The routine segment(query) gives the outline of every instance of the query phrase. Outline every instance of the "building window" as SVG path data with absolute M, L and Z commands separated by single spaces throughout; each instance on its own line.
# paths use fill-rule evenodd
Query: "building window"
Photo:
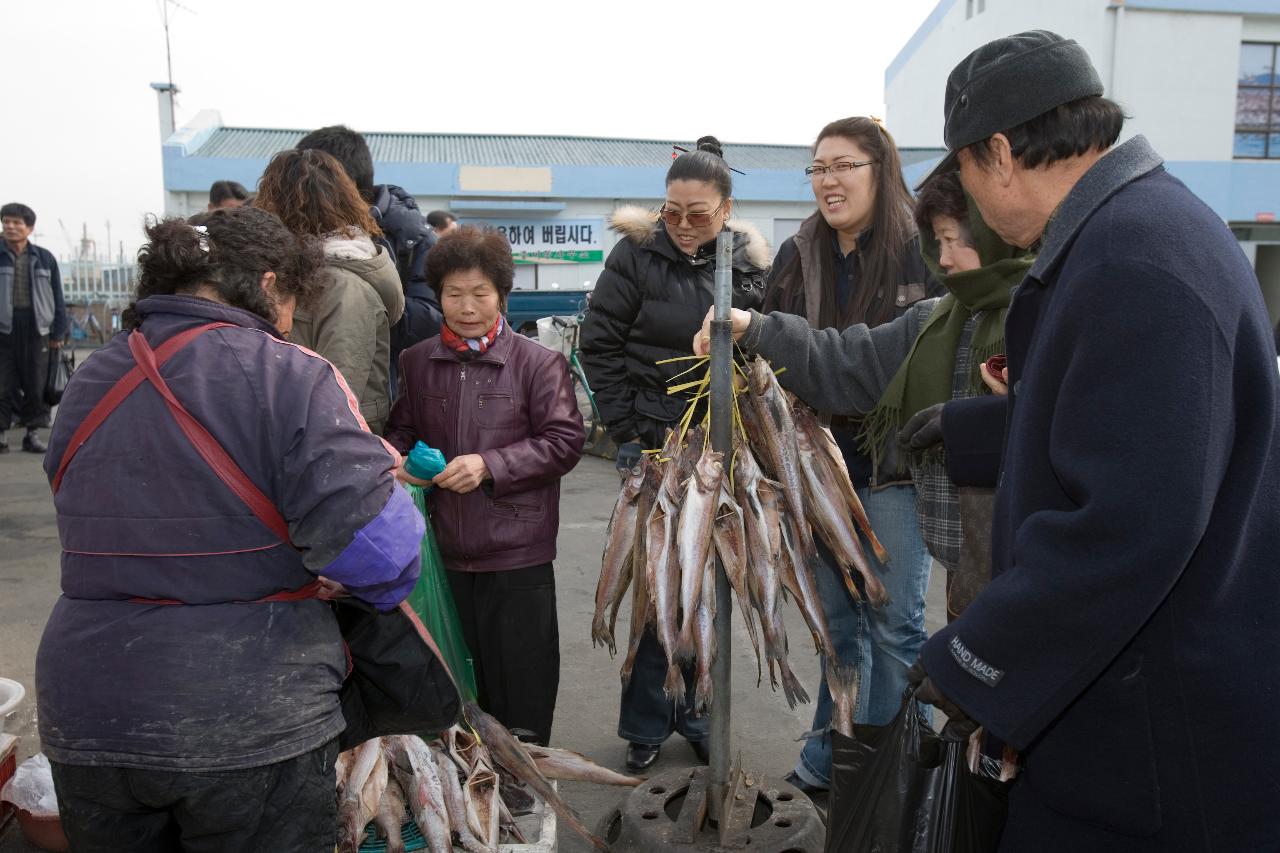
M 966 19 L 972 18 L 974 13 L 974 0 L 966 0 Z
M 1238 158 L 1257 158 L 1280 159 L 1280 75 L 1276 74 L 1277 44 L 1245 42 L 1241 48 L 1238 83 L 1233 157 Z

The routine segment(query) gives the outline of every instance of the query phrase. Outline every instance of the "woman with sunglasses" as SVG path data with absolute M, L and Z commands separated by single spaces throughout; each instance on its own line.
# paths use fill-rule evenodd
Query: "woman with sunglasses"
M 892 137 L 877 119 L 854 116 L 829 123 L 817 136 L 811 165 L 806 170 L 818 208 L 779 249 L 767 287 L 763 312 L 779 311 L 804 316 L 812 327 L 843 329 L 854 324 L 881 325 L 902 316 L 915 302 L 945 292 L 925 268 L 912 216 L 912 200 L 902 176 L 900 157 Z M 916 493 L 907 465 L 892 446 L 876 464 L 860 447 L 861 420 L 835 416 L 829 420 L 854 484 L 877 534 L 890 556 L 891 566 L 880 565 L 867 546 L 870 562 L 891 596 L 890 603 L 876 610 L 852 599 L 840 580 L 830 553 L 823 553 L 825 568 L 816 573 L 832 639 L 844 665 L 858 668 L 860 688 L 856 712 L 857 723 L 887 724 L 899 709 L 908 671 L 926 638 L 924 613 L 930 561 L 916 516 Z M 827 789 L 830 776 L 831 748 L 828 734 L 808 738 L 789 780 L 808 792 Z M 831 717 L 831 697 L 825 678 L 818 692 L 813 731 L 825 732 Z
M 665 201 L 657 215 L 640 207 L 623 207 L 612 216 L 611 229 L 622 236 L 609 255 L 581 329 L 580 354 L 598 405 L 611 435 L 619 446 L 617 469 L 624 474 L 639 463 L 643 449 L 661 447 L 666 430 L 676 424 L 687 404 L 685 397 L 668 395 L 666 389 L 689 365 L 685 362 L 661 362 L 691 354 L 691 339 L 713 301 L 716 237 L 725 227 L 733 232 L 733 306 L 745 309 L 761 307 L 770 249 L 760 233 L 748 223 L 732 220 L 732 178 L 718 140 L 704 136 L 695 150 L 676 157 L 667 174 Z M 706 763 L 707 718 L 692 715 L 692 668 L 684 674 L 690 693 L 679 708 L 662 694 L 668 661 L 655 635 L 649 629 L 641 640 L 630 678 L 623 688 L 618 733 L 628 743 L 627 764 L 632 771 L 642 771 L 656 762 L 661 744 L 676 730 L 688 740 L 701 762 Z

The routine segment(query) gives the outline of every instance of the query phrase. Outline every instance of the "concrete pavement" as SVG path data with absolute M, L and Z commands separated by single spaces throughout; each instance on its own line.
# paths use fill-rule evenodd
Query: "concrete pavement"
M 592 648 L 589 631 L 604 533 L 619 485 L 611 462 L 588 456 L 563 482 L 559 555 L 556 566 L 561 643 L 561 679 L 552 743 L 581 752 L 604 765 L 623 771 L 625 745 L 616 735 L 620 658 L 611 660 L 606 649 Z M 0 456 L 0 675 L 21 681 L 29 696 L 5 729 L 21 736 L 20 759 L 38 750 L 35 726 L 34 659 L 42 630 L 59 590 L 59 551 L 52 501 L 39 457 L 19 452 L 21 432 L 10 432 L 11 453 Z M 791 769 L 800 749 L 794 740 L 810 728 L 812 705 L 790 710 L 781 694 L 755 684 L 756 661 L 740 619 L 735 612 L 733 660 L 733 755 L 741 755 L 748 769 L 779 777 Z M 577 783 L 562 784 L 564 794 L 591 827 L 622 798 L 624 791 Z M 794 670 L 813 696 L 817 694 L 818 658 L 805 650 L 808 642 L 799 613 L 789 604 L 785 619 L 792 636 Z M 694 764 L 694 755 L 678 735 L 667 743 L 653 773 Z M 941 576 L 936 570 L 930 586 L 929 630 L 936 628 L 944 614 Z M 35 850 L 24 844 L 13 823 L 0 833 L 0 853 Z M 559 850 L 574 853 L 590 849 L 575 837 L 561 832 Z M 622 607 L 617 635 L 626 638 L 629 607 Z

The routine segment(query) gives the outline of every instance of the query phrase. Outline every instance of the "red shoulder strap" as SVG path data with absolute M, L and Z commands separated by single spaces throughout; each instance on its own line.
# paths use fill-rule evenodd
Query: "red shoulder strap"
M 105 420 L 143 381 L 144 373 L 140 367 L 133 367 L 97 403 L 75 431 L 60 462 L 52 483 L 52 492 L 57 493 L 68 466 L 78 451 Z M 162 365 L 201 334 L 211 329 L 233 325 L 226 323 L 211 323 L 187 330 L 171 337 L 154 352 L 156 365 Z M 130 333 L 130 338 L 136 337 L 134 333 Z
M 194 448 L 216 474 L 262 523 L 275 533 L 283 542 L 290 543 L 288 526 L 272 501 L 260 491 L 213 436 L 178 400 L 160 374 L 157 353 L 151 348 L 144 335 L 135 331 L 129 335 L 128 341 L 132 353 L 145 377 L 162 396 L 169 410 Z

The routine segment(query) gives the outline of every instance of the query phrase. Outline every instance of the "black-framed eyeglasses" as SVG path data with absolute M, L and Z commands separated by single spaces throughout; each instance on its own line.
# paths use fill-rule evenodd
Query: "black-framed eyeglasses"
M 667 209 L 665 205 L 659 210 L 659 215 L 663 222 L 674 227 L 679 225 L 682 219 L 688 222 L 690 227 L 699 228 L 704 227 L 710 224 L 713 216 L 722 210 L 724 206 L 724 201 L 718 207 L 709 212 L 689 213 L 684 213 Z
M 822 166 L 818 165 L 806 167 L 803 171 L 807 177 L 824 176 L 829 173 L 843 174 L 851 171 L 855 169 L 873 164 L 875 160 L 869 160 L 865 161 L 840 161 L 827 166 Z

